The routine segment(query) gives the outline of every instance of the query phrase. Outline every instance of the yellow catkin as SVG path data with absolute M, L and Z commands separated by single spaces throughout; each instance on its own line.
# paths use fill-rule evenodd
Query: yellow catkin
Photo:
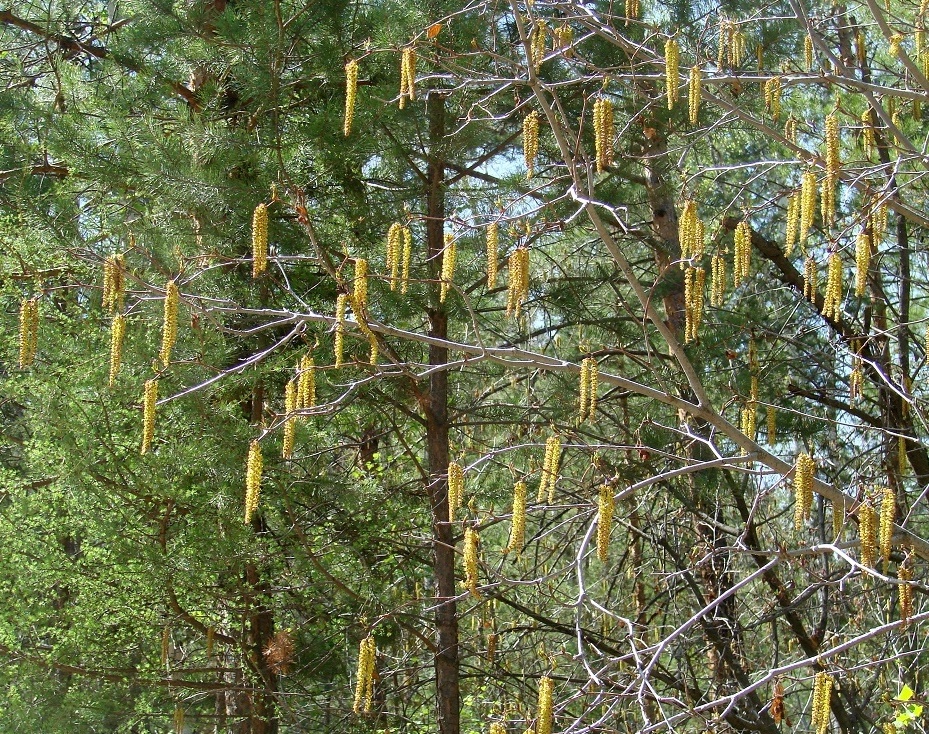
M 561 452 L 561 441 L 559 436 L 553 435 L 547 439 L 537 500 L 539 502 L 546 498 L 550 505 L 554 499 L 554 491 L 558 476 Z
M 352 301 L 352 306 L 355 311 L 355 316 L 358 321 L 363 320 L 367 312 L 368 298 L 368 264 L 366 259 L 360 258 L 355 259 L 354 271 Z
M 177 338 L 178 325 L 179 291 L 175 281 L 171 280 L 167 283 L 163 309 L 162 344 L 159 356 L 160 362 L 164 367 L 169 366 L 172 350 Z
M 751 440 L 755 441 L 757 430 L 757 424 L 756 403 L 752 401 L 748 401 L 741 411 L 740 421 L 741 432 Z
M 668 109 L 672 110 L 679 97 L 679 46 L 675 38 L 669 38 L 665 44 L 665 83 Z
M 511 255 L 508 262 L 508 291 L 506 315 L 518 318 L 522 308 L 528 298 L 529 288 L 529 250 L 525 247 L 518 247 Z
M 406 294 L 408 289 L 412 252 L 412 232 L 409 226 L 404 226 L 402 230 L 403 243 L 402 254 L 401 283 L 401 293 Z
M 609 546 L 609 541 L 615 505 L 613 488 L 611 484 L 606 482 L 601 485 L 599 492 L 598 505 L 597 546 L 597 554 L 600 562 L 606 562 L 608 558 Z
M 695 65 L 691 68 L 689 76 L 688 92 L 689 112 L 689 118 L 692 125 L 697 123 L 702 94 L 701 75 L 700 67 Z
M 156 408 L 158 391 L 158 383 L 157 379 L 152 379 L 145 382 L 144 388 L 143 407 L 143 422 L 141 453 L 143 454 L 147 453 L 151 446 L 154 437 Z
M 498 274 L 499 264 L 498 244 L 499 240 L 499 223 L 493 222 L 488 225 L 486 233 L 487 284 L 488 289 L 495 288 Z
M 824 145 L 823 156 L 826 163 L 826 174 L 823 180 L 821 204 L 822 219 L 825 226 L 831 226 L 835 221 L 836 193 L 841 170 L 840 147 L 840 133 L 837 115 L 834 113 L 827 116 L 825 122 Z
M 711 291 L 711 305 L 718 308 L 724 304 L 727 287 L 727 270 L 725 257 L 720 251 L 713 256 L 711 263 L 711 274 L 712 278 Z
M 538 72 L 545 57 L 548 26 L 543 20 L 537 20 L 534 26 L 530 46 L 530 61 L 535 72 Z
M 462 506 L 464 489 L 464 476 L 462 466 L 456 462 L 452 462 L 448 465 L 447 494 L 448 510 L 449 522 L 455 522 L 455 512 Z
M 843 504 L 832 501 L 832 522 L 833 538 L 837 541 L 841 540 L 845 523 L 845 514 Z
M 910 617 L 913 615 L 913 587 L 907 583 L 913 581 L 913 573 L 909 565 L 909 554 L 904 562 L 899 565 L 897 571 L 897 577 L 900 582 L 904 582 L 899 585 L 899 598 L 900 618 L 904 621 L 904 626 L 908 626 Z
M 250 524 L 252 516 L 258 507 L 260 495 L 263 465 L 263 460 L 260 445 L 256 439 L 250 442 L 247 460 L 246 473 L 246 482 L 244 522 Z
M 801 186 L 800 221 L 799 242 L 801 245 L 806 243 L 808 234 L 813 225 L 815 214 L 817 199 L 817 182 L 815 173 L 812 171 L 805 171 L 802 177 Z
M 896 57 L 899 53 L 901 48 L 901 44 L 905 37 L 902 33 L 894 33 L 889 40 L 888 53 L 891 57 Z
M 553 723 L 553 681 L 549 676 L 544 676 L 539 680 L 537 712 L 536 734 L 551 734 Z
M 628 27 L 631 20 L 636 20 L 640 18 L 641 12 L 641 0 L 625 0 L 625 13 L 626 19 L 624 25 Z
M 733 287 L 736 287 L 749 277 L 751 268 L 751 228 L 747 221 L 743 220 L 737 225 L 734 235 Z
M 841 257 L 837 252 L 833 252 L 829 257 L 827 271 L 827 279 L 822 312 L 824 317 L 838 321 L 841 317 L 841 304 L 843 292 L 843 271 Z
M 888 219 L 888 209 L 886 204 L 875 205 L 872 203 L 870 215 L 873 244 L 876 250 L 878 244 L 882 241 L 887 229 Z
M 315 361 L 313 357 L 309 355 L 305 355 L 301 359 L 298 369 L 297 390 L 295 409 L 304 409 L 316 407 L 316 388 Z
M 722 70 L 728 58 L 728 45 L 733 23 L 724 17 L 720 16 L 719 22 L 717 64 L 718 69 Z
M 583 358 L 580 366 L 579 407 L 578 419 L 580 423 L 594 416 L 597 402 L 598 374 L 598 364 L 596 359 L 592 357 Z
M 801 529 L 810 516 L 813 497 L 813 483 L 815 468 L 815 462 L 808 454 L 802 453 L 797 457 L 793 481 L 795 500 L 795 512 L 794 517 L 796 529 Z
M 800 216 L 800 196 L 797 192 L 788 196 L 785 235 L 785 256 L 790 257 L 797 242 L 799 220 Z
M 804 297 L 814 303 L 818 290 L 818 266 L 812 255 L 806 258 L 804 264 L 804 275 L 803 279 L 804 285 Z
M 797 143 L 797 119 L 792 115 L 790 115 L 785 123 L 784 130 L 784 138 L 790 143 L 796 145 Z
M 874 509 L 869 502 L 866 501 L 858 507 L 858 513 L 860 544 L 860 560 L 862 565 L 866 567 L 873 567 L 875 563 L 875 558 L 877 547 L 875 538 L 876 524 L 876 514 Z
M 553 39 L 554 50 L 562 52 L 565 58 L 573 58 L 573 28 L 566 22 L 554 30 L 554 41 Z
M 506 728 L 502 723 L 498 722 L 492 722 L 489 729 L 489 734 L 507 734 Z
M 390 289 L 395 291 L 399 279 L 401 262 L 402 239 L 403 239 L 402 233 L 403 227 L 400 223 L 394 223 L 388 228 L 386 251 L 386 265 L 389 275 Z
M 350 135 L 354 115 L 356 99 L 359 66 L 357 60 L 351 60 L 345 64 L 346 88 L 345 106 L 343 132 L 346 137 Z
M 446 298 L 449 288 L 453 281 L 456 259 L 456 244 L 451 233 L 445 234 L 445 246 L 443 251 L 441 275 L 440 296 L 440 302 L 444 302 Z
M 298 408 L 299 401 L 297 381 L 292 379 L 287 382 L 285 389 L 285 411 L 286 417 L 284 423 L 282 446 L 282 458 L 288 460 L 292 458 L 295 440 L 296 426 L 297 419 L 293 414 Z
M 614 117 L 612 103 L 608 99 L 601 97 L 594 102 L 593 119 L 593 124 L 595 136 L 595 148 L 597 172 L 602 172 L 611 166 L 613 161 Z
M 373 690 L 375 673 L 376 653 L 376 643 L 373 636 L 369 635 L 360 642 L 356 676 L 356 687 L 353 708 L 353 712 L 357 715 L 363 712 L 370 712 L 373 699 Z
M 700 221 L 697 214 L 696 203 L 693 199 L 687 199 L 684 204 L 678 223 L 678 232 L 681 255 L 681 268 L 686 269 L 690 260 L 700 255 L 702 250 L 703 242 L 697 240 L 700 233 Z
M 898 473 L 901 480 L 906 473 L 907 465 L 906 439 L 902 436 L 898 436 L 898 443 L 897 453 L 898 463 Z M 908 407 L 908 403 L 904 403 L 904 416 Z
M 120 313 L 113 317 L 111 328 L 111 346 L 110 361 L 109 384 L 111 388 L 115 386 L 117 376 L 121 365 L 123 348 L 123 344 L 126 328 L 126 317 Z
M 855 276 L 855 288 L 856 296 L 860 297 L 864 295 L 867 287 L 867 278 L 871 257 L 871 239 L 866 229 L 859 232 L 856 239 L 855 258 L 856 267 Z
M 347 303 L 348 299 L 346 294 L 341 293 L 337 296 L 335 315 L 334 358 L 334 365 L 336 369 L 342 366 L 344 357 L 344 340 Z
M 778 76 L 769 79 L 765 82 L 764 89 L 765 108 L 771 115 L 775 122 L 779 120 L 781 109 L 781 101 L 782 87 L 781 78 Z
M 523 119 L 523 150 L 524 160 L 527 170 L 527 178 L 531 178 L 535 171 L 534 167 L 539 151 L 539 127 L 540 117 L 538 112 L 534 110 Z
M 256 278 L 265 271 L 267 267 L 268 245 L 268 213 L 267 206 L 263 203 L 259 203 L 253 212 L 252 231 L 252 277 Z
M 701 268 L 688 268 L 685 272 L 685 342 L 688 343 L 697 339 L 702 319 L 704 304 L 705 270 Z
M 878 544 L 880 557 L 883 562 L 886 572 L 886 565 L 889 561 L 892 547 L 894 530 L 895 507 L 896 499 L 893 490 L 884 487 L 881 492 L 881 500 L 878 531 Z
M 729 56 L 728 60 L 731 67 L 734 68 L 741 66 L 746 53 L 747 46 L 745 36 L 738 26 L 734 26 L 732 36 L 731 42 L 729 46 Z
M 526 483 L 521 480 L 515 483 L 513 494 L 512 517 L 509 540 L 506 548 L 506 552 L 520 552 L 525 542 L 525 536 L 527 493 Z
M 805 65 L 808 72 L 812 71 L 814 62 L 814 49 L 812 37 L 807 35 L 804 40 L 804 53 Z
M 767 436 L 766 436 L 768 445 L 773 446 L 776 444 L 777 438 L 777 414 L 775 406 L 766 406 L 766 422 Z
M 861 142 L 866 157 L 870 158 L 876 150 L 876 140 L 875 131 L 872 122 L 871 111 L 867 108 L 862 114 L 860 119 L 861 123 Z
M 487 641 L 486 658 L 489 663 L 494 664 L 495 661 L 497 648 L 499 639 L 499 635 L 495 633 L 490 633 L 487 637 Z M 501 734 L 506 734 L 505 728 L 501 728 Z
M 400 86 L 399 108 L 402 109 L 406 106 L 406 99 L 415 100 L 416 53 L 414 47 L 406 47 L 402 50 L 401 57 Z
M 115 255 L 107 258 L 104 264 L 104 279 L 102 305 L 105 310 L 111 313 L 121 311 L 124 305 L 125 287 L 125 267 L 123 255 Z
M 825 734 L 828 728 L 831 708 L 831 692 L 833 684 L 833 677 L 827 673 L 821 672 L 815 677 L 811 709 L 811 724 L 816 734 Z
M 479 581 L 478 558 L 478 552 L 479 536 L 477 531 L 471 527 L 465 528 L 464 539 L 464 571 L 465 579 L 464 584 L 473 597 L 480 599 L 481 596 L 478 590 Z
M 37 348 L 38 314 L 38 303 L 37 298 L 25 299 L 21 302 L 19 317 L 19 368 L 25 368 L 31 366 L 34 362 Z

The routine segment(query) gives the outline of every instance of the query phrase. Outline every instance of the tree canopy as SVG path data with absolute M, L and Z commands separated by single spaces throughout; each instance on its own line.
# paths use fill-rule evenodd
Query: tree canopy
M 679 3 L 674 0 L 453 2 L 242 0 L 23 0 L 0 12 L 0 292 L 4 317 L 0 459 L 0 720 L 10 732 L 482 732 L 826 732 L 922 731 L 929 451 L 926 375 L 929 268 L 924 100 L 929 91 L 926 3 Z

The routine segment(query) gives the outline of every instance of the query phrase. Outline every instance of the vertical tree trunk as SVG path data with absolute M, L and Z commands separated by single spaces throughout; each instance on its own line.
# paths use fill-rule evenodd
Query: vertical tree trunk
M 448 381 L 447 371 L 439 370 L 431 373 L 428 396 L 424 406 L 426 422 L 429 475 L 429 496 L 432 507 L 434 573 L 438 598 L 436 613 L 437 648 L 435 662 L 438 727 L 440 734 L 459 734 L 459 701 L 458 634 L 455 597 L 455 553 L 452 527 L 449 523 L 447 478 L 449 458 Z M 444 245 L 445 197 L 445 157 L 444 153 L 445 119 L 445 98 L 440 92 L 432 91 L 427 98 L 430 148 L 427 176 L 427 248 L 431 278 L 437 279 L 441 272 L 442 253 Z M 447 339 L 447 312 L 435 296 L 429 311 L 430 336 Z M 429 348 L 429 364 L 436 367 L 448 362 L 448 349 L 433 345 Z

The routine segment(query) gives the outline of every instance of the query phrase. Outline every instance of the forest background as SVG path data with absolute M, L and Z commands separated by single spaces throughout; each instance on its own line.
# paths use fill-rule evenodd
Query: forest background
M 929 453 L 927 442 L 927 53 L 925 4 L 896 0 L 836 3 L 485 1 L 21 0 L 0 11 L 0 287 L 5 325 L 0 360 L 0 721 L 7 732 L 527 732 L 922 732 Z

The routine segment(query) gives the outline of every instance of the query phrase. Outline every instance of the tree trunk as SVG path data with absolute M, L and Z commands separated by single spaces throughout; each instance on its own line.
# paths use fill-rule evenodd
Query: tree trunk
M 459 701 L 458 636 L 455 596 L 455 554 L 453 530 L 449 522 L 447 477 L 449 460 L 448 371 L 437 370 L 430 377 L 428 397 L 423 406 L 426 421 L 429 480 L 428 494 L 431 503 L 433 532 L 433 565 L 438 597 L 436 611 L 437 649 L 435 661 L 438 730 L 442 734 L 459 734 Z M 427 245 L 430 274 L 435 280 L 440 276 L 444 236 L 445 206 L 444 186 L 445 168 L 443 141 L 445 134 L 445 98 L 440 92 L 433 91 L 428 95 L 427 106 L 430 130 L 430 146 L 427 176 Z M 447 339 L 447 312 L 435 295 L 429 311 L 430 336 Z M 429 364 L 437 367 L 448 362 L 448 349 L 431 344 L 429 351 Z

